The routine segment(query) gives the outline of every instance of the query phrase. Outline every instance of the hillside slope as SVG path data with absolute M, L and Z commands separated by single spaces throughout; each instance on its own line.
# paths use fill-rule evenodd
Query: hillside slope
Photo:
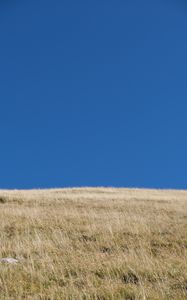
M 18 191 L 0 190 L 0 258 L 14 258 L 18 260 L 17 264 L 0 263 L 0 299 L 30 299 L 34 300 L 85 299 L 95 300 L 126 299 L 130 300 L 137 299 L 187 299 L 187 191 L 125 189 L 103 188 L 77 188 L 73 189 L 61 189 Z

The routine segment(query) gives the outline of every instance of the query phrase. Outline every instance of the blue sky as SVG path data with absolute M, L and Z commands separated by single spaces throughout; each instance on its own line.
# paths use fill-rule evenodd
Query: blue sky
M 113 186 L 169 188 L 187 188 L 187 7 L 186 1 L 143 0 L 111 1 L 40 0 L 24 1 L 5 0 L 0 2 L 0 107 L 1 111 L 0 122 L 0 188 L 24 188 L 78 186 Z

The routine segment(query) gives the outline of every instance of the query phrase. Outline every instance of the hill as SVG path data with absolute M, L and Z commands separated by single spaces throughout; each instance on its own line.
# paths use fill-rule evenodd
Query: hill
M 0 190 L 0 258 L 15 258 L 17 262 L 12 263 L 1 260 L 0 265 L 0 299 L 29 299 L 36 300 L 87 299 L 92 300 L 155 299 L 187 299 L 187 191 L 103 188 L 76 188 L 72 189 L 61 189 L 18 191 Z

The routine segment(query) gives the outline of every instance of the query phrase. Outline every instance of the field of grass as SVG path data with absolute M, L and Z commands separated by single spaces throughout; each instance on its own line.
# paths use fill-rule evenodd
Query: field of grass
M 162 299 L 175 300 L 187 299 L 187 191 L 124 189 L 102 188 L 79 188 L 74 189 L 62 189 L 19 191 L 0 191 L 0 259 L 8 257 L 16 258 L 19 262 L 15 264 L 0 263 L 0 299 L 58 300 L 63 299 L 105 300 Z

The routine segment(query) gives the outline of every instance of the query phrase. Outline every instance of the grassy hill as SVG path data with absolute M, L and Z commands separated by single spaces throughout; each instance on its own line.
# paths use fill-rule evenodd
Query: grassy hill
M 19 259 L 17 264 L 0 263 L 0 299 L 30 299 L 35 300 L 88 299 L 93 300 L 129 299 L 169 299 L 187 299 L 187 191 L 124 189 L 102 188 L 78 188 L 74 189 L 62 189 L 19 191 L 0 191 L 0 258 L 9 257 Z

